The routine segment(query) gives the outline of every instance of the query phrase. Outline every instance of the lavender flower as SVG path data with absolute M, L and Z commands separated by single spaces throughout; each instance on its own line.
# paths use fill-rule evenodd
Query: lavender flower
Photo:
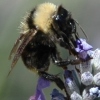
M 84 90 L 82 96 L 83 94 L 83 100 L 93 100 L 100 97 L 100 87 L 96 86 L 91 86 L 89 87 Z
M 32 96 L 28 99 L 31 100 L 35 100 L 35 96 Z
M 77 45 L 76 51 L 79 52 L 87 51 L 92 49 L 93 47 L 87 43 L 85 39 L 80 39 L 76 41 Z
M 79 94 L 79 90 L 73 77 L 72 73 L 73 72 L 69 70 L 65 70 L 64 75 L 65 81 L 65 85 L 68 92 L 70 95 L 73 91 L 77 91 Z
M 76 52 L 78 52 L 79 53 L 78 56 L 79 58 L 83 60 L 83 62 L 80 64 L 80 71 L 81 71 L 81 74 L 87 71 L 89 71 L 92 72 L 92 67 L 90 66 L 90 61 L 89 60 L 91 59 L 91 55 L 90 55 L 91 54 L 91 50 L 93 47 L 87 43 L 85 39 L 80 39 L 75 42 L 77 43 L 77 48 L 76 48 Z M 84 62 L 85 61 L 85 62 Z
M 93 47 L 87 43 L 85 39 L 80 39 L 76 41 L 77 47 L 75 50 L 77 50 L 75 51 L 79 53 L 78 57 L 79 55 L 79 58 L 83 59 L 87 59 L 88 57 L 87 51 L 91 50 Z
M 94 70 L 94 74 L 95 74 L 100 71 L 100 49 L 97 49 L 91 52 L 93 53 L 91 54 L 93 57 L 93 59 L 91 61 L 91 66 L 92 66 Z
M 87 86 L 92 84 L 93 82 L 93 75 L 88 71 L 89 72 L 84 72 L 81 76 L 81 82 L 85 85 Z
M 43 79 L 45 78 L 40 77 L 38 81 L 37 87 L 40 91 L 41 90 L 45 88 L 50 86 L 50 81 Z
M 36 86 L 36 91 L 35 95 L 31 96 L 29 100 L 46 100 L 44 95 L 42 91 L 43 89 L 50 86 L 50 81 L 48 81 L 44 79 L 41 77 L 40 77 L 38 81 L 37 88 Z
M 80 66 L 80 70 L 81 74 L 85 72 L 89 72 L 87 71 L 92 72 L 91 61 L 89 60 L 90 61 L 82 62 L 81 62 Z
M 56 89 L 53 89 L 52 93 L 51 94 L 51 100 L 95 100 L 93 99 L 98 100 L 96 99 L 100 100 L 97 98 L 100 98 L 100 71 L 99 73 L 100 69 L 100 49 L 97 49 L 94 51 L 91 50 L 93 47 L 86 42 L 86 40 L 82 39 L 80 39 L 75 42 L 77 42 L 77 46 L 76 51 L 80 54 L 78 55 L 79 59 L 83 60 L 83 62 L 81 62 L 79 69 L 80 70 L 79 72 L 74 69 L 75 70 L 71 70 L 65 69 L 64 72 L 64 78 L 65 86 L 69 96 L 71 97 L 69 98 L 66 97 Z M 43 89 L 49 86 L 50 86 L 50 82 L 46 80 L 42 79 L 44 78 L 39 78 L 37 86 L 35 95 L 30 97 L 30 99 L 28 100 L 46 100 L 44 95 L 43 93 Z M 94 59 L 89 59 L 92 57 Z M 95 72 L 96 73 L 92 73 L 94 72 L 95 71 Z M 95 70 L 97 70 L 99 71 L 96 71 Z
M 71 100 L 82 100 L 81 94 L 80 96 L 77 92 L 74 91 L 71 95 Z
M 52 93 L 51 94 L 52 99 L 50 100 L 65 100 L 65 99 L 64 95 L 57 90 L 58 89 L 53 89 Z
M 100 72 L 99 72 L 95 75 L 94 76 L 94 83 L 99 86 L 100 86 Z

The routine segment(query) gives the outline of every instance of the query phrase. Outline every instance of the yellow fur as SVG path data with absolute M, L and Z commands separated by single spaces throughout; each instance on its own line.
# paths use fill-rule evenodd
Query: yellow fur
M 27 34 L 29 31 L 30 30 L 26 21 L 29 15 L 29 13 L 27 13 L 26 16 L 25 15 L 21 23 L 20 24 L 20 28 L 19 26 L 20 30 L 20 33 L 23 34 Z
M 48 32 L 50 28 L 50 26 L 53 20 L 52 21 L 52 17 L 55 12 L 57 8 L 57 6 L 51 3 L 42 3 L 44 4 L 39 4 L 41 5 L 37 6 L 36 12 L 35 10 L 33 21 L 34 19 L 34 24 L 41 30 L 46 33 L 48 33 Z

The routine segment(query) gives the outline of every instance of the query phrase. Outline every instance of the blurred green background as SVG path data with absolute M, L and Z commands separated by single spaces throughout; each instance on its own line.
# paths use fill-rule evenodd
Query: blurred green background
M 11 48 L 12 48 L 15 41 L 18 37 L 19 35 L 19 31 L 18 29 L 20 22 L 27 11 L 29 11 L 35 6 L 38 4 L 45 2 L 52 2 L 56 4 L 56 5 L 60 5 L 61 4 L 72 13 L 73 17 L 78 20 L 78 21 L 84 29 L 89 38 L 88 42 L 92 45 L 93 45 L 94 49 L 98 47 L 100 47 L 100 6 L 100 0 L 47 0 L 49 1 L 45 0 L 0 0 L 0 100 L 28 100 L 29 97 L 35 93 L 35 91 L 38 75 L 28 70 L 24 67 L 24 65 L 21 60 L 19 60 L 16 66 L 13 70 L 9 77 L 7 77 L 7 75 L 10 69 L 11 61 L 8 60 L 8 58 Z M 55 84 L 52 83 L 50 87 L 51 88 L 45 89 L 45 93 L 47 100 L 50 100 L 50 94 L 53 88 L 56 87 Z M 51 66 L 49 72 L 54 74 L 61 73 L 62 73 L 62 69 L 55 67 L 51 63 Z M 64 50 L 60 48 L 58 50 L 63 52 L 62 54 L 63 58 L 67 58 L 67 52 Z M 84 38 L 85 38 L 81 31 L 79 29 L 80 36 Z

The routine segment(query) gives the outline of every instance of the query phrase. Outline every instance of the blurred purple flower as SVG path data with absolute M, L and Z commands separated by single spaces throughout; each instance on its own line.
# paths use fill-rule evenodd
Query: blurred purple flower
M 31 100 L 35 100 L 35 96 L 32 96 L 28 99 Z
M 43 79 L 45 78 L 40 77 L 38 80 L 38 85 L 37 83 L 36 91 L 35 95 L 31 96 L 29 100 L 46 100 L 44 95 L 42 91 L 43 89 L 50 86 L 50 81 Z
M 38 82 L 37 87 L 40 91 L 41 90 L 45 88 L 50 86 L 50 81 L 47 80 L 41 77 L 38 79 Z
M 87 43 L 85 39 L 80 39 L 76 41 L 77 45 L 77 48 L 75 49 L 77 53 L 78 51 L 79 55 L 78 56 L 82 59 L 86 59 L 88 56 L 87 51 L 91 50 L 92 48 L 93 50 L 93 47 Z
M 51 94 L 52 99 L 50 100 L 65 100 L 65 98 L 63 94 L 62 93 L 58 93 L 60 92 L 56 89 L 53 89 L 53 90 Z
M 46 100 L 44 95 L 42 91 L 43 90 L 38 90 L 37 88 L 36 93 L 36 94 L 30 97 L 29 100 Z
M 42 91 L 42 90 L 37 89 L 36 92 L 35 96 L 35 100 L 46 100 L 44 95 Z

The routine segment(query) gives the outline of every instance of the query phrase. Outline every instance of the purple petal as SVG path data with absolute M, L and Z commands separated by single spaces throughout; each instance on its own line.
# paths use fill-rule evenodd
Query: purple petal
M 50 86 L 50 81 L 43 79 L 45 78 L 40 77 L 38 81 L 37 87 L 39 90 L 43 90 L 42 89 Z
M 45 78 L 40 77 L 38 80 L 38 83 L 37 84 L 35 96 L 34 95 L 29 98 L 29 100 L 46 100 L 44 95 L 42 91 L 42 89 L 43 89 L 50 86 L 50 81 L 43 79 Z
M 46 100 L 44 95 L 42 91 L 37 89 L 36 92 L 36 94 L 30 97 L 29 100 Z
M 53 89 L 52 93 L 50 94 L 53 98 L 54 97 L 59 95 L 59 91 L 57 89 Z
M 75 49 L 77 52 L 81 52 L 91 50 L 93 47 L 87 43 L 85 39 L 80 39 L 76 41 L 77 45 L 77 48 Z
M 35 100 L 46 100 L 44 95 L 42 91 L 43 90 L 38 90 L 37 88 L 36 93 Z
M 84 52 L 80 52 L 78 56 L 80 57 L 78 58 L 86 59 L 88 55 L 87 52 L 88 51 L 82 51 Z
M 65 84 L 71 83 L 73 80 L 70 78 L 66 78 L 65 80 Z
M 35 95 L 32 96 L 28 99 L 31 100 L 46 100 L 44 95 L 42 91 L 43 90 L 38 90 L 37 88 Z
M 65 80 L 67 78 L 73 80 L 72 72 L 69 70 L 65 70 L 64 73 Z
M 65 100 L 64 97 L 65 96 L 61 93 L 58 93 L 60 92 L 56 89 L 53 89 L 52 94 L 51 92 L 52 99 L 50 100 Z
M 29 100 L 35 100 L 35 96 L 34 95 L 30 97 Z
M 65 84 L 71 83 L 73 80 L 72 72 L 69 70 L 65 70 L 64 75 L 65 80 Z

